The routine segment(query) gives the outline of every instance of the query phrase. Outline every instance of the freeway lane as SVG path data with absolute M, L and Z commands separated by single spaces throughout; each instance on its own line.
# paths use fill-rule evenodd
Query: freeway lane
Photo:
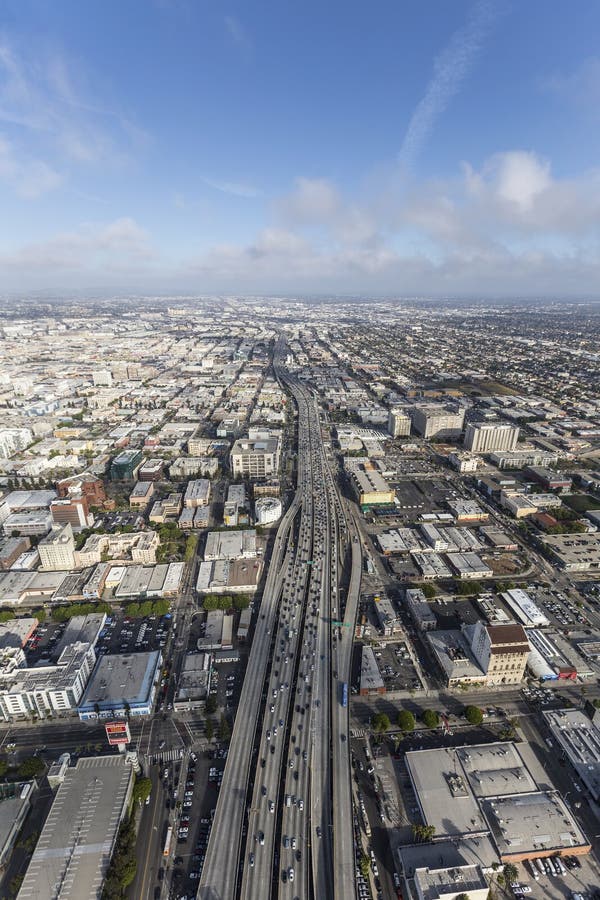
M 254 738 L 271 642 L 271 634 L 280 597 L 283 574 L 281 569 L 290 536 L 290 527 L 300 507 L 297 493 L 294 500 L 282 519 L 278 529 L 250 654 L 230 744 L 228 756 L 197 896 L 203 900 L 233 900 L 236 894 L 240 848 Z

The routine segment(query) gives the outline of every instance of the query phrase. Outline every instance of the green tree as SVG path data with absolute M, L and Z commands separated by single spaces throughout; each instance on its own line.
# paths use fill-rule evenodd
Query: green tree
M 390 720 L 387 714 L 382 712 L 378 712 L 373 715 L 371 719 L 371 726 L 374 731 L 380 733 L 387 731 L 390 727 Z
M 518 881 L 518 871 L 515 865 L 509 863 L 504 866 L 503 873 L 507 883 L 512 883 Z
M 364 853 L 362 853 L 360 859 L 359 866 L 362 876 L 367 880 L 369 876 L 369 872 L 370 864 L 369 857 Z
M 0 777 L 4 777 L 6 774 L 8 770 L 8 762 L 5 760 L 0 760 Z
M 423 712 L 421 717 L 423 722 L 426 727 L 431 729 L 435 728 L 439 726 L 440 718 L 439 713 L 432 709 L 425 709 Z
M 140 803 L 144 803 L 151 793 L 152 787 L 152 783 L 150 778 L 143 776 L 138 776 L 136 779 L 133 790 L 133 800 Z
M 168 613 L 170 608 L 170 604 L 168 600 L 164 599 L 159 599 L 154 602 L 152 608 L 153 614 L 163 616 Z
M 217 710 L 217 702 L 216 697 L 211 695 L 207 698 L 205 706 L 206 713 L 210 715 L 210 714 L 214 714 Z
M 212 718 L 207 718 L 205 725 L 205 731 L 206 737 L 208 741 L 212 741 L 214 734 L 214 724 Z
M 32 756 L 24 759 L 19 766 L 17 770 L 17 776 L 24 778 L 32 778 L 38 776 L 45 770 L 45 766 L 42 760 L 36 756 Z
M 231 734 L 231 729 L 228 721 L 225 715 L 223 714 L 220 719 L 218 731 L 218 737 L 220 741 L 225 742 L 229 741 Z
M 465 707 L 464 714 L 467 721 L 472 725 L 476 726 L 480 725 L 483 721 L 483 714 L 482 710 L 478 707 L 473 705 L 469 705 Z
M 3 610 L 0 614 L 0 623 L 7 622 L 15 618 L 15 613 L 11 610 Z
M 411 711 L 404 709 L 400 709 L 398 714 L 397 721 L 398 727 L 405 733 L 411 732 L 415 729 L 416 723 L 414 715 Z
M 433 584 L 428 583 L 424 583 L 419 586 L 422 592 L 427 599 L 433 599 L 436 595 L 436 590 Z
M 434 825 L 413 824 L 412 826 L 413 836 L 416 842 L 423 843 L 432 841 L 436 830 Z

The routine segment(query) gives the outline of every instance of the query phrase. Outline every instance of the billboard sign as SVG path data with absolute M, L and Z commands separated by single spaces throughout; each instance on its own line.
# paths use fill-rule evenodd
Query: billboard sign
M 120 744 L 125 744 L 130 743 L 131 739 L 129 724 L 127 721 L 113 721 L 105 724 L 105 727 L 107 739 L 110 746 L 117 746 Z

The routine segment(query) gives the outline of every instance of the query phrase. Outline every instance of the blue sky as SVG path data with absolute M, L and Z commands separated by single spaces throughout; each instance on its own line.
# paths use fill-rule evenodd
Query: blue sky
M 600 6 L 593 0 L 571 3 L 404 0 L 391 2 L 249 2 L 232 5 L 186 0 L 3 0 L 0 31 L 0 290 L 122 289 L 157 292 L 240 293 L 338 293 L 450 296 L 598 296 L 600 292 L 600 49 Z

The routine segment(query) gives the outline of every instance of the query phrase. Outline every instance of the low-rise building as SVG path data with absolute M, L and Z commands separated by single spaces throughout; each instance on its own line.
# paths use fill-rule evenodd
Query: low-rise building
M 344 467 L 349 477 L 359 503 L 362 507 L 385 505 L 393 504 L 395 497 L 395 493 L 373 462 L 367 458 L 353 457 L 346 457 L 344 461 Z
M 262 571 L 262 562 L 258 560 L 252 560 L 238 559 L 234 560 L 218 559 L 220 560 L 205 561 L 200 564 L 196 586 L 196 591 L 200 594 L 217 594 L 254 593 L 257 589 Z
M 151 715 L 158 682 L 160 678 L 161 654 L 159 650 L 147 652 L 100 656 L 83 697 L 78 705 L 78 713 L 81 720 L 127 716 Z
M 203 507 L 208 505 L 210 501 L 211 489 L 210 481 L 206 479 L 197 479 L 189 482 L 186 489 L 184 497 L 184 507 L 191 508 Z
M 129 809 L 135 774 L 129 759 L 120 753 L 96 757 L 85 757 L 78 760 L 75 766 L 69 766 L 60 785 L 32 856 L 18 895 L 19 900 L 54 900 L 59 895 L 62 900 L 76 900 L 101 896 L 103 882 L 111 860 L 120 826 Z
M 234 560 L 243 558 L 250 559 L 257 556 L 256 530 L 252 529 L 246 529 L 233 532 L 209 532 L 207 538 L 204 559 L 208 561 L 222 559 Z
M 129 496 L 129 505 L 131 509 L 136 509 L 141 510 L 145 509 L 154 493 L 154 484 L 150 481 L 140 481 L 135 484 L 133 489 Z
M 386 692 L 385 685 L 379 669 L 373 648 L 368 645 L 363 645 L 361 657 L 360 684 L 359 692 L 361 696 L 373 694 L 382 694 Z

